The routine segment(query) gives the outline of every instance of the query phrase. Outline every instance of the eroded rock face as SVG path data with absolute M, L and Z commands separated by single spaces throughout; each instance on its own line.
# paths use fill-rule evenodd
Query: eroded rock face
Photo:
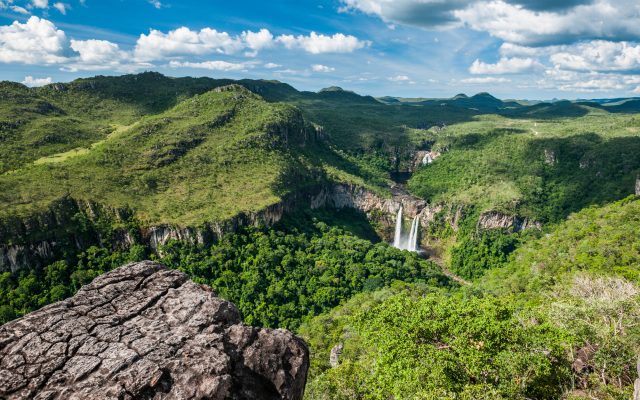
M 159 264 L 147 261 L 127 265 L 97 278 L 71 298 L 51 305 L 0 327 L 0 398 L 23 399 L 302 399 L 308 366 L 308 350 L 303 342 L 287 331 L 254 328 L 243 325 L 237 308 L 231 303 L 216 297 L 210 288 L 192 282 L 181 272 L 170 270 Z
M 514 232 L 517 232 L 530 229 L 540 229 L 543 227 L 539 222 L 530 220 L 531 219 L 516 216 L 503 214 L 495 211 L 491 211 L 482 214 L 479 219 L 478 224 L 478 228 L 487 230 L 490 229 L 508 229 Z

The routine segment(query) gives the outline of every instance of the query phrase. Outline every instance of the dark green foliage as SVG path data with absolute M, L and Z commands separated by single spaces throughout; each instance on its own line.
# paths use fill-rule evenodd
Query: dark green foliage
M 184 271 L 196 281 L 211 285 L 219 295 L 232 301 L 239 307 L 247 323 L 261 326 L 295 328 L 305 319 L 327 311 L 360 292 L 379 289 L 395 281 L 420 282 L 434 286 L 450 286 L 451 282 L 436 265 L 418 258 L 415 254 L 397 250 L 385 243 L 374 244 L 367 240 L 358 238 L 337 228 L 330 228 L 324 223 L 318 222 L 306 234 L 290 228 L 288 233 L 276 230 L 249 230 L 244 233 L 227 235 L 218 243 L 209 247 L 195 246 L 173 241 L 161 248 L 159 260 L 169 266 Z M 23 272 L 17 275 L 6 273 L 0 277 L 0 304 L 5 306 L 0 310 L 4 322 L 55 301 L 68 297 L 97 276 L 130 261 L 138 261 L 150 256 L 148 250 L 138 244 L 125 251 L 111 251 L 103 247 L 94 246 L 68 261 L 54 262 L 41 269 Z
M 486 270 L 503 266 L 508 260 L 509 255 L 516 249 L 520 242 L 519 236 L 498 230 L 491 230 L 489 231 L 483 231 L 462 237 L 451 251 L 451 269 L 457 274 L 466 279 L 476 279 L 483 275 Z
M 633 196 L 603 207 L 591 207 L 573 215 L 566 221 L 554 228 L 537 240 L 529 240 L 513 254 L 513 258 L 505 268 L 496 270 L 489 274 L 483 285 L 490 288 L 494 287 L 515 292 L 528 292 L 535 293 L 548 288 L 562 279 L 564 275 L 577 272 L 586 271 L 605 276 L 619 276 L 636 283 L 640 282 L 640 206 L 640 200 Z
M 185 225 L 196 225 L 229 218 L 242 212 L 259 210 L 278 201 L 283 194 L 322 182 L 325 173 L 321 162 L 309 160 L 300 150 L 301 146 L 322 146 L 305 138 L 308 127 L 297 109 L 287 105 L 268 103 L 239 85 L 223 92 L 209 92 L 186 100 L 160 115 L 144 118 L 130 127 L 115 131 L 108 139 L 79 155 L 69 154 L 59 159 L 47 159 L 13 173 L 0 175 L 0 203 L 4 204 L 0 217 L 18 214 L 28 215 L 44 209 L 57 199 L 69 195 L 74 199 L 90 200 L 112 207 L 130 206 L 145 223 L 173 223 Z
M 590 115 L 583 118 L 568 121 L 538 122 L 527 121 L 507 122 L 500 118 L 488 117 L 477 122 L 448 128 L 450 132 L 436 135 L 436 147 L 448 150 L 431 165 L 419 169 L 409 182 L 409 189 L 418 196 L 433 201 L 466 203 L 479 209 L 491 209 L 528 217 L 541 222 L 559 222 L 571 213 L 593 204 L 603 204 L 623 198 L 633 193 L 635 179 L 640 170 L 640 137 L 629 133 L 640 131 L 637 118 L 627 116 Z M 503 124 L 511 127 L 506 130 L 498 127 Z M 550 132 L 536 134 L 537 130 Z
M 315 234 L 299 233 L 296 229 L 290 232 L 251 230 L 243 234 L 227 234 L 221 242 L 209 248 L 194 247 L 175 242 L 163 247 L 161 261 L 174 268 L 184 271 L 201 283 L 210 284 L 221 296 L 234 302 L 240 309 L 246 322 L 255 325 L 296 329 L 302 320 L 329 310 L 359 292 L 378 289 L 397 280 L 426 283 L 435 286 L 449 286 L 449 281 L 434 264 L 422 260 L 412 253 L 397 250 L 385 243 L 374 244 L 347 234 L 343 231 L 318 221 Z
M 107 249 L 93 246 L 81 253 L 71 262 L 64 260 L 54 262 L 41 269 L 24 270 L 14 275 L 9 272 L 0 274 L 0 323 L 4 323 L 56 301 L 62 300 L 74 294 L 81 286 L 89 283 L 96 277 L 110 270 L 132 261 L 140 261 L 147 258 L 147 252 L 142 246 L 134 245 L 126 252 L 112 252 Z
M 311 346 L 312 360 L 310 378 L 306 394 L 309 399 L 386 399 L 390 398 L 461 399 L 608 399 L 625 400 L 631 397 L 640 340 L 639 272 L 640 200 L 631 197 L 607 206 L 587 208 L 545 233 L 520 233 L 514 236 L 502 231 L 474 232 L 472 218 L 461 222 L 458 245 L 453 251 L 453 260 L 470 274 L 487 273 L 471 287 L 444 293 L 398 285 L 375 292 L 358 295 L 342 305 L 305 323 L 299 331 Z M 340 342 L 344 346 L 339 368 L 329 368 L 329 351 Z M 582 364 L 579 370 L 570 368 L 570 363 L 579 358 Z M 520 242 L 519 248 L 512 252 L 513 246 Z

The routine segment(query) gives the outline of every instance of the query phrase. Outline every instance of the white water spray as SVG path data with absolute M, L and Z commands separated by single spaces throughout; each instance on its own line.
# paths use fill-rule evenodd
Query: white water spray
M 411 228 L 410 228 L 408 237 L 403 234 L 403 210 L 402 205 L 399 209 L 396 219 L 396 223 L 395 230 L 393 246 L 397 248 L 411 251 L 416 252 L 418 251 L 418 242 L 419 220 L 417 216 L 412 220 Z
M 401 205 L 400 207 L 397 215 L 396 222 L 394 238 L 393 246 L 397 248 L 402 248 L 402 215 L 403 209 Z
M 407 246 L 407 250 L 415 252 L 418 250 L 418 233 L 419 221 L 417 216 L 413 219 L 412 223 L 408 241 Z

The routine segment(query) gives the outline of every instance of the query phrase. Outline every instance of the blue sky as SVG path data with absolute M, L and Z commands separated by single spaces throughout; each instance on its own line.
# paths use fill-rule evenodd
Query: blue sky
M 96 0 L 0 0 L 0 79 L 18 81 L 32 86 L 101 74 L 109 75 L 154 70 L 173 76 L 202 76 L 240 78 L 278 79 L 306 91 L 336 85 L 365 94 L 413 97 L 449 97 L 461 92 L 471 94 L 486 90 L 501 98 L 580 98 L 640 96 L 640 2 L 636 0 L 374 0 L 276 1 Z

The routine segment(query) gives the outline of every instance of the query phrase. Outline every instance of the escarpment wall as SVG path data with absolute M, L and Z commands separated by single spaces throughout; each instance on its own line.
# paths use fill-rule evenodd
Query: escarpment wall
M 285 214 L 304 208 L 352 208 L 365 213 L 369 219 L 377 222 L 388 229 L 381 233 L 385 240 L 390 240 L 398 209 L 402 206 L 404 218 L 410 219 L 417 217 L 421 226 L 426 228 L 439 218 L 456 230 L 464 212 L 462 205 L 442 204 L 429 204 L 425 201 L 410 195 L 399 186 L 392 188 L 392 196 L 386 197 L 359 186 L 346 184 L 334 184 L 321 186 L 287 195 L 280 201 L 257 212 L 240 213 L 233 217 L 222 221 L 213 221 L 194 227 L 164 224 L 152 226 L 141 226 L 130 209 L 105 207 L 89 201 L 64 198 L 52 204 L 47 211 L 24 218 L 13 218 L 0 222 L 0 272 L 10 271 L 14 273 L 24 268 L 39 268 L 56 259 L 62 258 L 65 252 L 81 251 L 93 245 L 117 249 L 126 249 L 135 244 L 145 245 L 156 251 L 171 239 L 196 244 L 209 244 L 221 239 L 225 234 L 235 232 L 246 226 L 271 226 L 281 220 Z M 536 222 L 496 213 L 488 213 L 481 216 L 478 226 L 483 229 L 511 228 L 515 231 L 539 226 Z
M 110 247 L 124 249 L 139 241 L 132 210 L 125 208 L 110 208 L 88 201 L 64 197 L 54 202 L 44 211 L 31 214 L 27 217 L 9 217 L 0 221 L 0 272 L 10 271 L 15 272 L 23 268 L 41 266 L 56 257 L 62 256 L 65 250 L 74 249 L 79 250 L 94 245 L 104 245 L 108 243 Z
M 529 229 L 539 229 L 542 227 L 540 223 L 527 218 L 504 214 L 494 211 L 481 214 L 478 223 L 478 228 L 483 229 L 509 229 L 515 232 L 517 232 Z

